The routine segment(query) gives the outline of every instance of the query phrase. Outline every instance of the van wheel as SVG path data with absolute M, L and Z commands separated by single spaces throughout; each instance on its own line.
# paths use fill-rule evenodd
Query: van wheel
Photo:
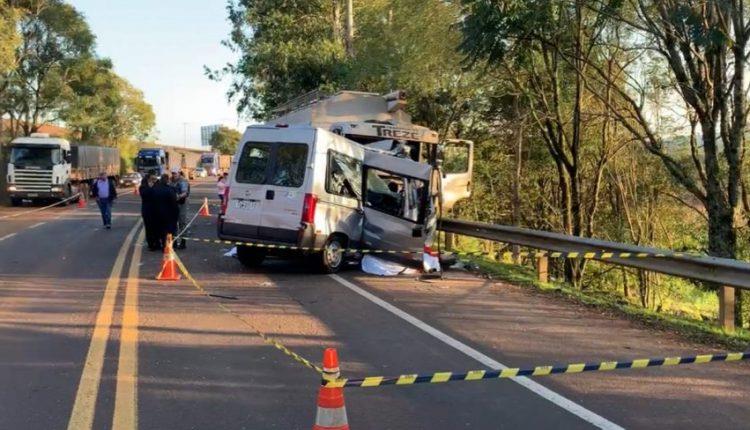
M 266 251 L 264 250 L 249 247 L 245 246 L 237 246 L 237 255 L 238 259 L 245 267 L 254 268 L 260 266 L 264 260 L 266 256 Z
M 16 207 L 21 206 L 22 202 L 22 199 L 18 198 L 11 198 L 10 201 L 12 207 Z
M 331 236 L 324 245 L 323 250 L 320 254 L 319 258 L 321 271 L 325 273 L 336 273 L 342 268 L 345 262 L 345 242 L 343 238 L 339 236 Z

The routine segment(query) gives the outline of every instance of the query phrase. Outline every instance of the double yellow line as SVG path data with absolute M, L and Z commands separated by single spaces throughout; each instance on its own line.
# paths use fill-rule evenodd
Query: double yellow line
M 104 294 L 98 312 L 95 325 L 68 426 L 68 430 L 90 430 L 93 425 L 107 344 L 113 319 L 116 300 L 127 255 L 137 231 L 141 225 L 140 220 L 130 231 L 119 251 L 107 282 Z M 144 233 L 142 229 L 136 241 L 128 272 L 120 333 L 120 345 L 116 383 L 115 404 L 112 429 L 137 429 L 138 318 L 139 265 L 141 260 Z

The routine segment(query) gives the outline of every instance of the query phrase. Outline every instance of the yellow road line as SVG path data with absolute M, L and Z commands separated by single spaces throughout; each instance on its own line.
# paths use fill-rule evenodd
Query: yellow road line
M 137 230 L 141 224 L 140 220 L 130 231 L 120 249 L 108 280 L 96 320 L 95 326 L 78 388 L 74 405 L 68 425 L 68 430 L 83 430 L 92 428 L 107 342 L 109 337 L 116 297 L 126 256 Z
M 138 426 L 138 407 L 137 386 L 138 364 L 138 330 L 139 318 L 138 311 L 139 269 L 142 253 L 141 243 L 145 240 L 145 233 L 143 229 L 136 240 L 128 274 L 121 326 L 119 360 L 116 381 L 116 394 L 112 430 L 136 430 Z

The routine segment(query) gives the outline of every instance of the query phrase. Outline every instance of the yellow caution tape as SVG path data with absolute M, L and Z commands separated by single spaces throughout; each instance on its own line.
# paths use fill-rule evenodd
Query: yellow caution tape
M 215 302 L 221 309 L 230 314 L 240 321 L 249 328 L 265 342 L 279 350 L 297 362 L 321 375 L 323 374 L 323 369 L 316 365 L 314 363 L 291 350 L 280 342 L 270 337 L 256 328 L 253 324 L 248 321 L 239 314 L 235 312 L 212 296 L 197 281 L 190 273 L 179 258 L 176 253 L 174 255 L 176 263 L 185 276 L 192 284 L 192 285 L 204 295 Z
M 594 363 L 578 363 L 563 365 L 528 367 L 530 368 L 508 368 L 500 370 L 473 370 L 465 372 L 439 372 L 428 374 L 409 374 L 389 377 L 385 376 L 375 376 L 353 379 L 338 379 L 331 381 L 322 381 L 322 385 L 333 388 L 340 387 L 377 387 L 391 385 L 400 385 L 430 384 L 460 381 L 470 381 L 489 380 L 527 376 L 531 377 L 551 375 L 615 370 L 620 369 L 637 369 L 649 367 L 655 367 L 716 362 L 730 362 L 750 359 L 750 352 L 711 354 L 681 357 L 675 357 L 639 359 L 628 361 L 610 361 Z
M 515 257 L 526 258 L 532 257 L 537 258 L 549 257 L 554 258 L 597 260 L 636 258 L 645 258 L 649 257 L 662 258 L 670 257 L 677 258 L 691 256 L 690 254 L 678 252 L 668 254 L 658 253 L 637 253 L 623 252 L 619 253 L 611 252 L 558 252 L 554 251 L 518 252 L 502 252 L 474 251 L 472 252 L 453 252 L 454 255 L 463 256 L 495 255 L 499 258 L 511 258 Z M 314 247 L 304 247 L 289 245 L 266 244 L 255 242 L 234 241 L 189 237 L 184 237 L 184 239 L 197 242 L 249 247 L 310 252 L 321 252 L 324 248 Z M 423 250 L 395 250 L 360 248 L 344 248 L 342 252 L 351 253 L 374 254 L 422 254 Z

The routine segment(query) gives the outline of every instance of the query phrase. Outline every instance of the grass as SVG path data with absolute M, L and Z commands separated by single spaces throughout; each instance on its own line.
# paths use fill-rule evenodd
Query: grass
M 537 280 L 535 271 L 529 267 L 501 262 L 482 256 L 466 258 L 478 267 L 480 271 L 495 278 L 526 287 L 531 287 L 543 293 L 564 298 L 580 304 L 610 311 L 655 329 L 675 332 L 690 340 L 713 346 L 719 346 L 734 351 L 745 351 L 750 344 L 750 331 L 739 328 L 735 333 L 728 333 L 710 321 L 699 320 L 680 315 L 658 312 L 635 305 L 625 300 L 623 296 L 609 291 L 576 289 L 567 284 L 558 282 L 542 283 Z M 706 294 L 696 293 L 699 308 L 705 307 L 707 302 L 711 304 L 711 300 L 706 300 Z M 678 307 L 673 299 L 669 306 Z

